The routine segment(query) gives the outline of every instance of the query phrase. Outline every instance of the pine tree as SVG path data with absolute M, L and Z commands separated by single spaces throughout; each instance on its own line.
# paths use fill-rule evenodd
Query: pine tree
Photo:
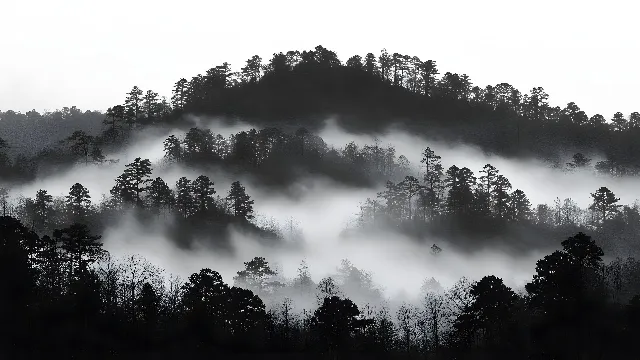
M 300 290 L 301 294 L 309 294 L 312 289 L 314 285 L 313 281 L 310 275 L 309 268 L 305 260 L 303 260 L 300 265 L 297 272 L 297 276 L 294 280 L 294 287 Z
M 462 214 L 470 211 L 473 204 L 473 186 L 476 181 L 472 171 L 466 167 L 460 168 L 454 165 L 447 170 L 446 174 L 447 176 L 445 180 L 448 188 L 447 206 L 450 213 Z
M 525 193 L 521 189 L 516 189 L 510 196 L 510 200 L 508 212 L 508 217 L 513 220 L 518 222 L 523 221 L 530 220 L 532 216 L 531 204 Z
M 151 90 L 148 90 L 145 94 L 143 100 L 143 104 L 142 106 L 144 110 L 147 120 L 150 120 L 156 118 L 160 112 L 160 103 L 158 97 L 158 93 Z
M 182 151 L 181 142 L 175 135 L 171 135 L 163 142 L 164 146 L 165 158 L 167 158 L 176 161 L 180 161 L 182 157 Z
M 163 208 L 170 208 L 174 203 L 174 196 L 173 192 L 161 177 L 156 177 L 150 184 L 147 191 L 149 201 L 152 206 L 155 210 L 159 210 Z
M 496 179 L 499 174 L 499 172 L 495 167 L 490 164 L 486 164 L 480 172 L 483 175 L 479 177 L 478 192 L 481 198 L 482 199 L 478 199 L 481 204 L 481 212 L 484 213 L 488 211 L 489 215 L 492 211 L 494 206 L 493 207 L 492 195 L 494 187 L 494 183 Z
M 227 197 L 227 201 L 228 201 L 231 208 L 232 214 L 237 217 L 247 219 L 251 219 L 255 216 L 252 215 L 253 211 L 253 207 L 254 201 L 250 199 L 250 196 L 246 194 L 245 188 L 241 184 L 239 181 L 236 181 L 231 184 L 231 187 Z
M 46 299 L 53 301 L 62 295 L 62 291 L 64 282 L 63 272 L 64 268 L 63 266 L 64 260 L 61 245 L 56 238 L 52 238 L 45 234 L 40 240 L 40 246 L 35 261 L 40 272 L 39 277 L 39 281 Z
M 112 138 L 115 137 L 118 131 L 118 126 L 124 122 L 127 118 L 125 107 L 122 105 L 117 105 L 110 108 L 106 111 L 104 123 L 110 126 L 109 130 L 110 134 L 109 134 Z
M 190 180 L 185 177 L 181 177 L 176 183 L 176 207 L 179 212 L 185 217 L 192 215 L 196 209 L 194 199 L 192 193 L 192 185 Z
M 142 207 L 144 204 L 141 194 L 147 190 L 146 184 L 151 182 L 150 176 L 152 172 L 151 164 L 150 160 L 146 159 L 136 158 L 132 163 L 125 165 L 125 171 L 116 180 L 116 184 L 111 190 L 111 194 L 122 201 L 134 203 L 138 206 Z
M 196 207 L 198 212 L 204 213 L 211 210 L 215 208 L 215 203 L 213 195 L 217 193 L 214 188 L 214 182 L 204 175 L 201 175 L 193 181 L 191 185 L 191 189 Z
M 87 135 L 83 130 L 78 130 L 74 132 L 66 140 L 71 143 L 70 147 L 72 152 L 77 155 L 85 157 L 85 164 L 88 164 L 89 158 L 91 154 L 91 146 L 94 141 L 94 137 Z
M 130 128 L 136 123 L 141 116 L 143 109 L 143 91 L 135 85 L 129 93 L 127 93 L 127 97 L 125 100 L 124 113 L 126 121 Z
M 262 59 L 259 55 L 255 55 L 246 61 L 246 66 L 241 69 L 242 77 L 244 82 L 253 83 L 257 81 L 261 78 L 262 63 Z
M 620 199 L 615 197 L 614 193 L 606 187 L 600 187 L 595 193 L 591 193 L 591 196 L 594 202 L 590 205 L 589 209 L 597 212 L 599 216 L 601 222 L 607 219 L 611 218 L 618 213 L 619 209 L 622 205 L 617 204 Z
M 505 217 L 508 211 L 509 203 L 510 199 L 509 192 L 512 187 L 508 179 L 502 175 L 497 175 L 493 183 L 492 195 L 494 210 L 495 215 L 500 218 Z
M 412 176 L 406 176 L 404 180 L 402 181 L 400 185 L 405 194 L 407 200 L 408 218 L 410 220 L 412 220 L 413 216 L 412 210 L 413 206 L 412 202 L 414 197 L 419 193 L 422 187 L 419 183 L 418 179 Z
M 99 164 L 103 163 L 105 161 L 105 157 L 101 150 L 98 146 L 94 145 L 91 151 L 90 156 L 93 162 Z
M 181 78 L 179 81 L 174 84 L 174 88 L 172 91 L 171 104 L 174 109 L 183 109 L 186 103 L 189 83 L 185 78 Z
M 372 75 L 379 76 L 378 71 L 379 73 L 379 71 L 376 58 L 374 54 L 372 53 L 368 53 L 365 58 L 364 63 L 364 70 L 368 73 Z
M 35 217 L 34 222 L 36 229 L 41 231 L 45 230 L 48 224 L 52 214 L 52 209 L 53 197 L 45 190 L 37 190 L 36 196 L 33 203 L 34 207 L 34 213 Z
M 91 234 L 87 226 L 83 224 L 74 224 L 66 228 L 54 230 L 53 237 L 61 246 L 65 253 L 65 259 L 69 264 L 70 277 L 73 278 L 79 272 L 83 272 L 88 270 L 89 266 L 106 254 L 102 248 L 103 244 L 100 242 L 101 236 L 95 236 Z
M 402 220 L 404 215 L 404 211 L 406 208 L 406 195 L 402 189 L 401 182 L 400 184 L 396 184 L 388 180 L 385 186 L 386 190 L 377 195 L 382 198 L 386 201 L 386 210 L 388 215 L 392 218 L 396 220 Z
M 443 188 L 442 178 L 443 176 L 443 168 L 441 162 L 441 157 L 435 154 L 433 150 L 428 147 L 422 153 L 423 157 L 421 161 L 425 170 L 423 179 L 426 187 L 427 192 L 425 197 L 432 219 L 439 209 L 441 200 L 441 195 Z
M 244 263 L 245 269 L 237 272 L 237 275 L 233 277 L 236 286 L 247 288 L 258 292 L 259 294 L 264 292 L 270 285 L 268 281 L 277 272 L 273 271 L 264 257 L 255 257 L 250 261 Z
M 419 65 L 419 69 L 422 79 L 422 83 L 424 87 L 424 95 L 429 97 L 431 96 L 436 83 L 436 77 L 439 73 L 437 69 L 436 61 L 432 60 L 428 60 Z
M 89 194 L 89 190 L 79 183 L 75 183 L 70 189 L 69 193 L 66 197 L 66 202 L 68 210 L 73 218 L 77 220 L 83 219 L 88 213 L 91 205 L 91 197 Z

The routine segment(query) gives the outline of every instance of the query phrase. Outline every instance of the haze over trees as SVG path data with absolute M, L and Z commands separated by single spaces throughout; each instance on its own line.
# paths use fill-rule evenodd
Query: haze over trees
M 54 353 L 76 356 L 139 353 L 216 355 L 220 353 L 285 354 L 307 357 L 313 353 L 344 358 L 379 355 L 440 358 L 585 358 L 594 354 L 619 359 L 635 350 L 633 341 L 640 333 L 640 265 L 634 257 L 640 252 L 640 205 L 620 203 L 620 198 L 605 185 L 592 189 L 590 206 L 582 208 L 561 193 L 553 204 L 532 204 L 529 197 L 491 163 L 478 168 L 442 164 L 442 158 L 431 146 L 401 155 L 393 145 L 347 143 L 341 148 L 330 146 L 317 133 L 325 114 L 337 114 L 340 127 L 375 133 L 387 127 L 391 117 L 415 133 L 435 132 L 448 139 L 474 144 L 491 153 L 546 159 L 567 171 L 613 177 L 638 175 L 640 157 L 635 140 L 640 133 L 640 115 L 615 113 L 609 123 L 602 115 L 587 116 L 574 102 L 564 108 L 552 107 L 542 86 L 523 93 L 506 83 L 480 88 L 466 74 L 440 73 L 435 61 L 386 51 L 351 57 L 343 64 L 335 53 L 319 45 L 314 50 L 278 52 L 269 60 L 253 56 L 235 73 L 227 62 L 175 84 L 170 99 L 134 85 L 121 103 L 110 106 L 105 114 L 69 108 L 47 114 L 0 112 L 0 271 L 5 281 L 0 301 L 0 351 L 35 356 Z M 367 234 L 402 234 L 421 246 L 425 263 L 452 252 L 470 253 L 493 248 L 513 255 L 542 250 L 546 254 L 535 264 L 534 274 L 523 289 L 512 289 L 498 276 L 486 274 L 445 287 L 427 273 L 417 302 L 391 303 L 370 272 L 344 259 L 331 275 L 314 278 L 314 270 L 302 259 L 295 278 L 286 278 L 278 265 L 262 254 L 237 254 L 246 260 L 230 283 L 225 282 L 215 262 L 183 279 L 170 276 L 138 254 L 116 259 L 103 248 L 102 235 L 124 217 L 147 227 L 162 221 L 168 239 L 182 248 L 210 247 L 231 257 L 233 246 L 227 231 L 230 227 L 266 246 L 279 250 L 304 238 L 291 219 L 288 229 L 257 222 L 259 202 L 245 178 L 280 191 L 311 174 L 354 189 L 382 187 L 374 197 L 362 199 L 352 232 L 363 235 L 358 246 L 365 252 Z M 90 193 L 90 184 L 72 181 L 65 196 L 57 196 L 44 187 L 31 194 L 9 194 L 20 185 L 46 175 L 114 166 L 120 159 L 111 157 L 153 131 L 162 133 L 163 160 L 157 162 L 132 153 L 105 193 Z M 188 120 L 190 114 L 247 120 L 254 128 L 225 136 Z M 212 169 L 221 169 L 235 178 L 225 187 Z M 169 182 L 162 167 L 183 171 Z M 406 156 L 420 155 L 420 163 L 412 164 Z M 431 240 L 447 239 L 447 248 Z
M 13 158 L 20 153 L 35 155 L 38 163 L 60 162 L 64 153 L 72 151 L 58 149 L 54 142 L 66 138 L 74 131 L 81 130 L 89 136 L 98 136 L 94 141 L 98 150 L 114 141 L 121 141 L 134 129 L 152 124 L 184 124 L 183 114 L 241 117 L 263 127 L 298 126 L 313 130 L 321 126 L 325 115 L 337 115 L 338 124 L 350 130 L 376 132 L 387 127 L 390 118 L 419 134 L 437 133 L 443 138 L 477 145 L 490 152 L 511 156 L 533 155 L 563 167 L 564 159 L 560 153 L 568 150 L 581 155 L 570 167 L 588 165 L 588 153 L 604 155 L 605 159 L 592 163 L 600 172 L 617 176 L 637 173 L 640 161 L 635 140 L 640 130 L 640 115 L 637 111 L 630 114 L 615 113 L 610 118 L 599 114 L 587 115 L 573 101 L 562 107 L 549 105 L 549 96 L 541 86 L 526 91 L 516 89 L 507 83 L 482 87 L 473 84 L 469 76 L 439 70 L 435 60 L 423 60 L 418 57 L 383 51 L 378 55 L 354 56 L 343 64 L 331 50 L 318 46 L 312 50 L 279 52 L 270 59 L 253 56 L 235 72 L 228 63 L 213 67 L 202 74 L 178 80 L 174 85 L 170 99 L 162 98 L 155 92 L 134 86 L 125 94 L 124 103 L 111 106 L 105 113 L 85 111 L 72 107 L 42 114 L 34 110 L 24 114 L 8 110 L 0 112 L 0 134 Z M 23 158 L 15 158 L 12 170 L 24 169 L 21 176 L 29 176 L 33 165 Z

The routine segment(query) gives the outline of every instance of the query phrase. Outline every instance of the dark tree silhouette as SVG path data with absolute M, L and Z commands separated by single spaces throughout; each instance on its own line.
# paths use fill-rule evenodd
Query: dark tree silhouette
M 67 228 L 56 230 L 53 233 L 53 237 L 57 242 L 61 244 L 61 248 L 65 251 L 69 268 L 69 273 L 72 278 L 78 274 L 88 271 L 90 265 L 97 261 L 105 255 L 102 245 L 99 241 L 102 236 L 95 236 L 91 234 L 87 226 L 83 224 L 74 224 Z
M 506 333 L 509 329 L 508 324 L 513 313 L 513 309 L 516 304 L 517 298 L 516 294 L 510 289 L 504 285 L 502 279 L 492 276 L 486 276 L 472 286 L 470 293 L 473 298 L 471 305 L 464 309 L 456 320 L 456 328 L 467 336 L 474 335 L 481 331 L 480 336 L 483 343 L 494 346 L 503 343 L 508 334 Z
M 249 219 L 253 218 L 253 207 L 254 201 L 250 199 L 249 195 L 246 194 L 245 188 L 241 185 L 239 181 L 234 181 L 231 185 L 227 198 L 232 214 L 236 217 L 240 218 Z
M 90 211 L 91 203 L 91 197 L 87 188 L 85 188 L 81 183 L 75 183 L 70 189 L 69 193 L 66 197 L 66 203 L 69 211 L 71 215 L 74 220 L 80 221 L 84 220 Z
M 193 214 L 197 208 L 196 207 L 195 200 L 192 194 L 192 182 L 185 177 L 181 177 L 176 184 L 176 208 L 185 218 Z
M 314 313 L 312 320 L 312 325 L 320 335 L 320 340 L 326 347 L 328 351 L 335 351 L 341 349 L 348 345 L 355 332 L 361 325 L 357 318 L 360 314 L 358 307 L 350 299 L 342 299 L 336 296 L 325 297 L 321 305 Z
M 234 279 L 237 286 L 242 287 L 249 288 L 250 290 L 254 290 L 260 294 L 264 293 L 272 284 L 269 280 L 272 276 L 276 274 L 269 266 L 267 261 L 262 257 L 255 257 L 250 261 L 244 263 L 245 269 L 238 272 Z
M 563 168 L 564 154 L 574 153 L 566 167 L 608 176 L 636 176 L 640 172 L 639 113 L 589 116 L 574 102 L 554 107 L 542 86 L 523 93 L 506 82 L 479 87 L 466 74 L 438 70 L 435 61 L 390 51 L 353 56 L 343 64 L 333 51 L 318 45 L 312 50 L 278 52 L 265 61 L 255 54 L 236 72 L 225 62 L 197 75 L 180 79 L 173 87 L 171 103 L 155 92 L 134 87 L 121 103 L 103 113 L 68 107 L 47 113 L 0 111 L 0 207 L 0 272 L 5 277 L 0 297 L 0 349 L 12 357 L 38 358 L 47 353 L 69 357 L 161 353 L 167 356 L 250 352 L 310 356 L 318 350 L 349 358 L 359 355 L 409 356 L 435 358 L 622 358 L 624 353 L 635 354 L 634 341 L 638 335 L 640 265 L 632 256 L 640 249 L 640 212 L 637 205 L 625 205 L 605 186 L 593 193 L 588 213 L 569 198 L 558 198 L 554 204 L 531 204 L 526 195 L 488 163 L 477 180 L 470 169 L 451 166 L 445 174 L 440 159 L 428 146 L 422 154 L 422 174 L 414 174 L 408 160 L 391 146 L 349 144 L 334 149 L 316 134 L 329 113 L 343 127 L 355 133 L 378 135 L 388 127 L 390 117 L 412 134 L 471 144 L 488 153 L 515 158 L 534 157 Z M 578 233 L 562 242 L 562 248 L 539 260 L 525 297 L 518 296 L 498 278 L 489 274 L 476 283 L 463 279 L 444 291 L 434 278 L 424 289 L 422 307 L 406 303 L 391 312 L 387 306 L 361 305 L 362 315 L 355 304 L 382 299 L 369 274 L 345 260 L 337 272 L 315 284 L 305 263 L 290 283 L 261 257 L 252 258 L 234 279 L 238 287 L 229 287 L 218 273 L 207 268 L 193 274 L 186 283 L 174 279 L 167 285 L 157 269 L 134 255 L 118 262 L 106 256 L 99 235 L 118 221 L 125 202 L 135 206 L 134 219 L 144 226 L 163 208 L 170 240 L 209 239 L 208 245 L 224 245 L 228 224 L 274 246 L 302 246 L 301 242 L 287 242 L 274 226 L 260 226 L 253 222 L 253 202 L 239 182 L 233 182 L 225 203 L 214 197 L 213 182 L 204 174 L 192 181 L 181 176 L 173 190 L 160 178 L 151 179 L 151 162 L 137 157 L 117 180 L 111 192 L 98 202 L 82 184 L 74 184 L 67 196 L 54 197 L 42 188 L 33 198 L 9 198 L 20 186 L 61 170 L 83 158 L 86 166 L 105 163 L 104 153 L 116 153 L 149 131 L 149 124 L 165 134 L 165 158 L 202 173 L 216 169 L 249 177 L 258 186 L 287 191 L 305 174 L 319 175 L 353 188 L 385 186 L 384 191 L 363 203 L 357 227 L 344 233 L 388 230 L 411 237 L 423 246 L 424 238 L 446 238 L 448 248 L 469 253 L 495 246 L 515 254 L 556 248 L 555 238 Z M 254 128 L 226 136 L 199 127 L 189 115 L 248 121 Z M 187 132 L 184 136 L 168 135 L 168 128 Z M 604 253 L 620 258 L 605 264 Z M 442 249 L 434 244 L 430 253 L 437 255 Z M 318 303 L 309 300 L 315 286 Z M 591 165 L 594 154 L 604 158 Z M 429 259 L 447 262 L 441 255 Z
M 116 184 L 111 190 L 111 194 L 115 197 L 119 197 L 121 201 L 132 203 L 140 207 L 144 205 L 141 193 L 145 192 L 149 189 L 145 185 L 153 181 L 148 177 L 152 174 L 151 162 L 147 159 L 136 158 L 132 163 L 125 165 L 126 168 L 123 173 L 116 180 Z
M 191 188 L 193 195 L 194 200 L 194 204 L 198 212 L 205 213 L 208 211 L 215 209 L 215 202 L 213 196 L 216 192 L 214 188 L 214 184 L 206 175 L 202 175 L 197 178 L 191 183 Z
M 84 157 L 85 161 L 85 164 L 88 164 L 90 156 L 92 155 L 92 149 L 96 148 L 92 147 L 94 140 L 93 136 L 87 135 L 83 130 L 76 130 L 72 135 L 67 138 L 67 141 L 71 143 L 71 151 L 76 155 Z
M 180 140 L 174 135 L 170 135 L 164 142 L 165 157 L 176 161 L 180 161 L 182 157 L 182 149 Z
M 593 201 L 589 208 L 590 209 L 598 213 L 599 218 L 600 222 L 609 219 L 619 213 L 619 208 L 623 206 L 617 204 L 620 199 L 615 197 L 615 194 L 605 187 L 600 187 L 596 192 L 591 194 Z
M 164 208 L 171 208 L 175 203 L 174 193 L 164 181 L 161 177 L 156 177 L 150 184 L 147 190 L 149 201 L 152 207 L 157 210 L 160 210 Z

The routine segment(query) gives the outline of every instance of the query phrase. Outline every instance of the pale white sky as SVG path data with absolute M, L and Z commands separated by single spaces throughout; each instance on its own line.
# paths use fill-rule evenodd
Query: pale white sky
M 126 0 L 94 1 L 82 0 L 0 0 L 0 110 L 14 109 L 19 111 L 53 109 L 75 105 L 82 109 L 103 109 L 122 102 L 126 93 L 134 84 L 170 97 L 171 86 L 181 77 L 189 78 L 225 61 L 237 69 L 254 53 L 268 60 L 273 52 L 311 49 L 320 44 L 336 52 L 343 61 L 353 54 L 379 53 L 381 49 L 436 60 L 441 73 L 448 71 L 468 74 L 474 83 L 483 86 L 506 81 L 524 92 L 541 85 L 549 93 L 552 105 L 563 105 L 572 100 L 590 115 L 601 112 L 608 120 L 617 110 L 626 114 L 640 110 L 640 71 L 636 70 L 640 52 L 637 17 L 640 6 L 631 0 L 587 1 L 540 0 L 528 2 L 495 0 L 477 1 L 427 1 L 397 0 L 390 2 L 327 0 L 314 3 L 289 0 L 178 1 Z

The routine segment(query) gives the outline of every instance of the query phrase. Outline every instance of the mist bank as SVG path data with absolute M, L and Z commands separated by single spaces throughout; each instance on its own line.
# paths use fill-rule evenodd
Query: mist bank
M 104 140 L 112 140 L 114 133 L 150 126 L 185 126 L 191 114 L 206 118 L 217 117 L 231 119 L 243 118 L 257 128 L 279 127 L 291 131 L 303 126 L 315 133 L 321 129 L 327 116 L 334 116 L 340 125 L 351 132 L 374 135 L 384 132 L 391 124 L 402 127 L 409 133 L 455 143 L 459 142 L 479 147 L 486 152 L 510 158 L 529 157 L 563 163 L 566 153 L 582 153 L 605 162 L 611 173 L 637 174 L 639 169 L 638 148 L 635 140 L 640 130 L 640 115 L 637 111 L 629 114 L 615 113 L 612 117 L 595 114 L 588 115 L 573 101 L 562 107 L 549 105 L 549 96 L 540 85 L 524 92 L 505 82 L 484 87 L 474 86 L 467 75 L 448 72 L 441 74 L 435 61 L 383 51 L 378 55 L 354 56 L 343 63 L 334 52 L 322 46 L 310 50 L 275 53 L 271 59 L 253 56 L 235 72 L 228 62 L 211 68 L 203 74 L 177 79 L 170 99 L 161 97 L 151 89 L 143 90 L 134 85 L 126 94 L 123 103 L 111 106 L 104 114 L 68 107 L 43 114 L 33 111 L 24 114 L 8 111 L 0 113 L 0 137 L 8 138 L 11 146 L 42 150 L 42 146 L 62 139 L 60 134 L 72 126 Z M 38 156 L 42 161 L 47 155 L 38 151 Z M 33 127 L 30 141 L 30 124 L 38 125 Z M 103 124 L 97 119 L 104 115 Z
M 372 277 L 387 296 L 397 295 L 409 288 L 418 289 L 424 278 L 433 277 L 447 286 L 463 276 L 475 279 L 485 272 L 499 275 L 512 287 L 522 286 L 531 276 L 536 260 L 543 254 L 558 248 L 561 240 L 579 229 L 575 227 L 560 228 L 553 232 L 541 232 L 540 228 L 498 229 L 493 236 L 461 234 L 448 230 L 439 232 L 425 231 L 409 234 L 395 227 L 386 225 L 371 232 L 363 231 L 355 226 L 362 214 L 363 201 L 385 191 L 385 173 L 379 173 L 371 185 L 357 187 L 352 182 L 342 183 L 338 177 L 303 169 L 298 176 L 276 186 L 265 186 L 259 174 L 246 167 L 228 167 L 224 163 L 182 162 L 170 158 L 164 143 L 170 136 L 185 137 L 191 129 L 160 127 L 134 133 L 125 144 L 125 148 L 105 152 L 106 158 L 119 161 L 111 163 L 78 162 L 71 168 L 10 189 L 13 197 L 32 194 L 44 188 L 53 196 L 65 196 L 74 183 L 82 183 L 89 192 L 94 205 L 106 204 L 115 180 L 126 169 L 125 165 L 139 157 L 149 159 L 153 168 L 149 178 L 161 177 L 167 184 L 176 184 L 181 177 L 193 179 L 203 174 L 213 181 L 221 200 L 232 183 L 239 180 L 254 201 L 255 218 L 252 227 L 272 230 L 280 240 L 264 240 L 259 233 L 246 231 L 232 224 L 220 223 L 214 233 L 198 230 L 199 222 L 178 226 L 182 220 L 174 214 L 139 218 L 126 212 L 112 210 L 101 231 L 107 248 L 115 254 L 139 253 L 172 272 L 185 276 L 209 264 L 220 264 L 216 267 L 228 282 L 242 262 L 255 256 L 262 256 L 282 266 L 283 276 L 292 276 L 300 259 L 307 259 L 317 281 L 331 274 L 344 258 L 348 259 L 359 268 L 371 271 Z M 575 194 L 575 202 L 583 207 L 591 205 L 590 193 L 602 186 L 610 187 L 621 199 L 633 199 L 634 179 L 596 175 L 593 169 L 583 168 L 569 172 L 535 160 L 517 161 L 483 153 L 476 148 L 459 143 L 448 143 L 412 135 L 400 129 L 389 129 L 376 138 L 346 132 L 329 119 L 318 134 L 322 142 L 304 144 L 315 150 L 326 146 L 324 155 L 332 151 L 350 162 L 364 150 L 393 149 L 395 171 L 389 174 L 396 182 L 411 174 L 419 179 L 424 175 L 422 153 L 427 146 L 442 156 L 442 163 L 480 170 L 488 163 L 494 164 L 511 182 L 513 188 L 524 189 L 534 203 L 551 203 L 557 197 Z M 231 123 L 217 119 L 194 117 L 189 121 L 226 138 L 233 134 L 252 131 L 251 125 L 240 122 Z M 435 244 L 444 251 L 438 257 L 432 257 L 431 248 Z M 396 154 L 406 155 L 407 162 L 398 164 Z M 281 166 L 298 167 L 280 158 Z M 351 168 L 363 164 L 346 162 Z M 415 292 L 409 291 L 407 296 L 416 296 Z M 596 236 L 597 242 L 606 240 Z

